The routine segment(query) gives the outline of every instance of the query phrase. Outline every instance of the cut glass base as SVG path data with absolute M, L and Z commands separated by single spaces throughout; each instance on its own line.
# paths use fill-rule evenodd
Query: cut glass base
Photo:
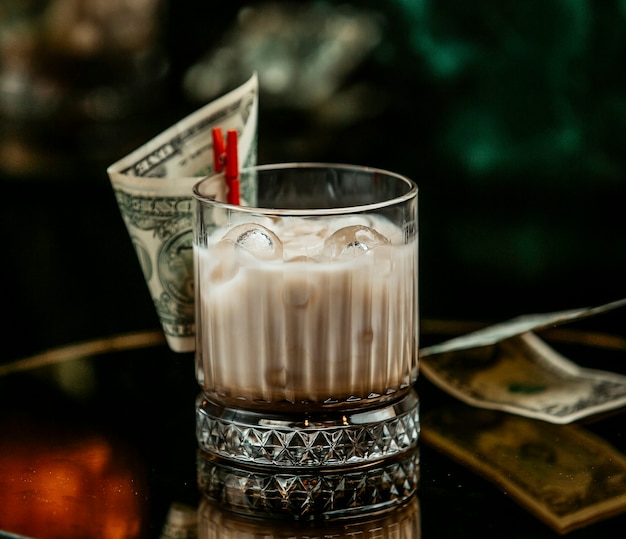
M 345 412 L 281 414 L 266 414 L 218 406 L 203 397 L 198 400 L 196 430 L 200 450 L 236 462 L 266 466 L 329 467 L 365 464 L 404 453 L 416 447 L 420 430 L 418 398 L 412 390 L 397 402 L 373 409 Z
M 253 515 L 286 517 L 304 520 L 342 516 L 386 509 L 403 503 L 416 492 L 419 478 L 419 402 L 415 391 L 410 391 L 399 400 L 374 409 L 288 414 L 266 413 L 222 407 L 202 397 L 197 401 L 198 479 L 200 489 L 208 498 L 233 511 Z

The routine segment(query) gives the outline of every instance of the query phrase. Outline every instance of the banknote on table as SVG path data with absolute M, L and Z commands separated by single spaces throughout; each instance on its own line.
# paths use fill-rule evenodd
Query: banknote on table
M 127 156 L 108 167 L 107 172 L 161 323 L 168 344 L 172 350 L 179 352 L 193 351 L 195 344 L 192 233 L 192 187 L 201 177 L 213 174 L 212 128 L 221 127 L 224 133 L 231 128 L 238 131 L 238 152 L 240 167 L 253 165 L 256 161 L 258 102 L 258 80 L 255 74 L 241 86 L 187 116 Z M 242 200 L 252 204 L 255 200 L 254 186 L 242 182 L 240 188 Z
M 626 305 L 625 299 L 598 307 L 540 315 L 524 316 L 420 350 L 420 368 L 425 377 L 451 395 L 471 405 L 508 412 L 559 424 L 569 423 L 590 415 L 626 406 L 626 376 L 611 372 L 580 367 L 552 348 L 533 331 L 604 312 Z
M 626 457 L 611 444 L 576 425 L 556 425 L 497 411 L 474 408 L 455 401 L 451 405 L 426 411 L 422 416 L 422 438 L 424 442 L 494 483 L 523 506 L 559 533 L 563 534 L 626 511 Z
M 444 352 L 466 349 L 493 344 L 508 338 L 530 331 L 536 332 L 543 329 L 606 313 L 617 308 L 626 307 L 626 298 L 598 306 L 547 313 L 528 314 L 519 316 L 510 320 L 495 324 L 449 340 L 442 343 L 425 348 L 420 351 L 420 355 L 432 355 Z

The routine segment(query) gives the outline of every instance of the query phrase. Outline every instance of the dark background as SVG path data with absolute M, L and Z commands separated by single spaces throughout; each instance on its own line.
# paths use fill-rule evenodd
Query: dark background
M 58 25 L 66 37 L 84 24 L 120 27 L 126 22 L 131 34 L 154 24 L 154 30 L 134 49 L 111 38 L 89 48 L 83 38 L 65 42 L 46 25 L 45 2 L 1 3 L 0 98 L 1 265 L 4 359 L 23 356 L 51 346 L 119 332 L 158 328 L 158 322 L 106 176 L 106 167 L 187 114 L 238 85 L 257 69 L 261 81 L 258 162 L 299 161 L 345 162 L 389 169 L 412 177 L 420 187 L 420 275 L 421 317 L 497 321 L 523 313 L 558 310 L 600 304 L 626 296 L 625 144 L 626 136 L 626 4 L 618 1 L 439 1 L 286 2 L 279 4 L 254 1 L 188 1 L 162 3 L 153 20 L 145 12 L 121 13 L 109 20 L 100 15 L 71 14 Z M 361 37 L 367 43 L 351 51 L 338 38 L 337 27 Z M 17 31 L 19 21 L 27 21 L 27 33 Z M 322 87 L 331 88 L 322 98 L 315 92 Z
M 626 192 L 626 2 L 614 0 L 478 0 L 298 1 L 291 2 L 164 0 L 151 16 L 153 0 L 131 1 L 0 0 L 0 304 L 2 309 L 0 366 L 57 346 L 129 332 L 161 329 L 106 174 L 110 165 L 192 111 L 232 89 L 258 70 L 260 86 L 258 162 L 331 161 L 386 168 L 413 178 L 420 187 L 420 312 L 425 324 L 431 320 L 462 321 L 447 328 L 470 328 L 522 314 L 592 306 L 626 297 L 626 218 L 623 211 Z M 193 374 L 193 357 L 146 344 L 146 348 L 83 358 L 72 348 L 63 350 L 73 361 L 0 378 L 0 442 L 15 443 L 17 456 L 44 454 L 39 470 L 47 470 L 49 448 L 74 440 L 74 429 L 101 429 L 137 449 L 140 462 L 124 447 L 110 458 L 149 477 L 151 537 L 158 535 L 171 501 L 195 502 L 193 400 L 197 387 Z M 424 443 L 420 490 L 425 537 L 554 537 L 558 536 L 493 485 Z M 586 366 L 624 372 L 623 349 L 603 350 L 599 348 L 565 349 L 563 353 Z M 618 414 L 588 426 L 624 451 L 623 416 Z M 572 533 L 576 538 L 620 536 L 624 515 Z M 592 328 L 624 335 L 623 308 L 588 322 Z M 448 398 L 421 377 L 418 383 L 423 411 Z M 0 481 L 14 486 L 30 466 L 6 467 Z M 445 331 L 424 332 L 423 345 L 443 340 Z M 76 499 L 77 514 L 89 515 L 83 504 L 90 497 Z

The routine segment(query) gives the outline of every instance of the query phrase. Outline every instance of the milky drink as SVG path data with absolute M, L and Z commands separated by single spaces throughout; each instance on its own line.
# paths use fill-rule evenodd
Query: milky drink
M 376 402 L 398 396 L 416 380 L 417 371 L 417 240 L 380 215 L 363 214 L 349 217 L 253 217 L 254 221 L 216 229 L 208 235 L 206 248 L 195 246 L 197 275 L 197 331 L 201 334 L 197 376 L 207 395 L 215 400 L 240 406 L 292 407 L 305 405 L 308 409 L 348 402 Z

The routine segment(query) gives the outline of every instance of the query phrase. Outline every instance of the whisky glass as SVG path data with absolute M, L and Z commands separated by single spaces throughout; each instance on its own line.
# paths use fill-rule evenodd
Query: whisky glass
M 223 175 L 202 179 L 194 188 L 194 238 L 196 333 L 196 376 L 201 389 L 196 408 L 196 425 L 199 448 L 198 479 L 203 494 L 239 512 L 304 519 L 326 518 L 394 507 L 415 493 L 419 475 L 419 400 L 414 388 L 418 373 L 418 264 L 417 185 L 408 178 L 387 171 L 350 165 L 300 163 L 257 166 L 241 170 L 242 199 L 239 205 L 225 203 Z

